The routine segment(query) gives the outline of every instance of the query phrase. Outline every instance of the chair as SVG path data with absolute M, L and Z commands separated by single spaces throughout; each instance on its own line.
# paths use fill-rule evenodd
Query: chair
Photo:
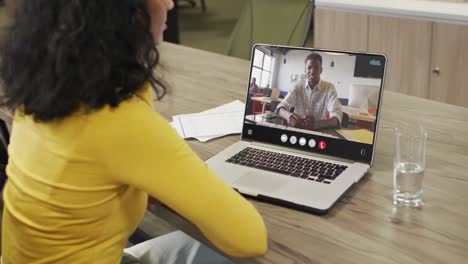
M 343 112 L 341 123 L 341 127 L 343 128 L 347 128 L 348 126 L 349 121 L 349 117 L 347 113 L 345 112 Z
M 269 110 L 273 113 L 276 111 L 277 107 L 281 102 L 282 101 L 272 101 L 270 105 L 270 106 Z
M 262 114 L 263 112 L 263 106 L 262 102 L 258 101 L 256 101 L 252 100 L 252 113 L 255 114 Z M 257 93 L 259 94 L 254 94 L 253 97 L 263 97 L 263 94 L 261 93 Z
M 263 96 L 268 97 L 272 96 L 271 95 L 272 89 L 270 88 L 263 88 L 262 92 Z
M 226 51 L 227 55 L 246 59 L 250 59 L 252 46 L 256 43 L 266 43 L 296 46 L 304 46 L 308 37 L 310 28 L 312 24 L 313 7 L 314 0 L 247 0 L 244 5 L 241 14 L 233 31 Z
M 3 188 L 7 180 L 6 171 L 5 171 L 7 163 L 8 163 L 8 154 L 7 147 L 9 143 L 9 132 L 6 124 L 4 120 L 0 119 L 0 139 L 1 137 L 0 144 L 0 194 L 3 190 Z
M 362 104 L 367 105 L 368 108 L 375 109 L 378 103 L 380 88 L 379 86 L 371 85 L 361 85 L 353 84 L 350 88 L 349 100 L 348 105 L 351 107 L 360 108 Z
M 345 98 L 338 98 L 340 103 L 341 103 L 342 106 L 348 106 L 349 99 Z
M 178 0 L 180 1 L 184 1 L 188 2 L 191 6 L 191 7 L 195 7 L 196 5 L 196 4 L 195 0 Z M 200 0 L 201 5 L 203 13 L 204 12 L 206 12 L 206 4 L 205 0 Z
M 285 99 L 284 98 L 287 96 L 288 92 L 289 91 L 280 91 L 280 93 L 279 98 Z
M 349 106 L 359 109 L 360 112 L 374 115 L 378 104 L 380 90 L 380 86 L 370 85 L 361 85 L 353 84 L 350 89 L 349 102 Z M 356 121 L 356 128 L 361 128 L 366 129 L 372 131 L 374 130 L 374 125 L 373 123 L 360 120 Z
M 2 222 L 3 206 L 4 206 L 3 201 L 3 189 L 6 183 L 7 179 L 6 171 L 6 167 L 8 160 L 8 155 L 7 148 L 9 141 L 9 134 L 7 126 L 4 120 L 0 118 L 0 237 L 1 235 Z M 0 257 L 1 255 L 1 238 L 0 240 Z

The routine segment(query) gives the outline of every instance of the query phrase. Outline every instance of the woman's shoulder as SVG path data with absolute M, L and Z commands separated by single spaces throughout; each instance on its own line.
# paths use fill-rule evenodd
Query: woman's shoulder
M 85 116 L 87 125 L 93 128 L 93 136 L 101 137 L 105 134 L 112 138 L 133 137 L 141 136 L 146 133 L 142 129 L 150 124 L 154 127 L 163 128 L 161 127 L 169 126 L 167 120 L 154 110 L 152 103 L 152 95 L 151 90 L 147 89 L 135 94 L 127 100 L 123 101 L 116 107 L 106 106 L 100 109 L 92 111 Z M 158 133 L 162 130 L 154 131 L 151 133 Z

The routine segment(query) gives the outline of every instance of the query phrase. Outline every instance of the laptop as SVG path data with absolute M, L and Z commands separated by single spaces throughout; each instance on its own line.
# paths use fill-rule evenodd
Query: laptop
M 249 80 L 254 77 L 262 83 L 268 83 L 273 87 L 278 87 L 285 96 L 274 111 L 276 118 L 272 119 L 250 113 L 246 104 L 241 140 L 222 151 L 207 161 L 208 166 L 228 184 L 241 194 L 261 200 L 317 214 L 326 214 L 345 193 L 367 173 L 373 164 L 387 60 L 384 54 L 367 53 L 258 44 L 253 47 Z M 351 87 L 362 85 L 378 87 L 378 94 L 375 116 L 360 117 L 358 113 L 346 113 L 347 106 L 340 103 L 349 101 Z M 305 108 L 310 109 L 307 114 L 314 116 L 315 120 L 333 120 L 327 127 L 313 126 L 305 126 L 306 122 L 291 123 L 278 112 L 285 110 L 303 117 Z M 312 90 L 307 85 L 308 83 L 319 83 Z M 315 69 L 315 74 L 306 71 L 306 66 Z M 248 97 L 248 82 L 244 88 Z

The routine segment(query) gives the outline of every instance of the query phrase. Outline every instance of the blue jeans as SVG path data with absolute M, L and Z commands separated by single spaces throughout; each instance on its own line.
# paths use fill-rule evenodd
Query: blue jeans
M 225 264 L 232 263 L 231 261 L 180 231 L 176 231 L 147 241 L 146 241 L 125 249 L 121 264 L 160 264 Z

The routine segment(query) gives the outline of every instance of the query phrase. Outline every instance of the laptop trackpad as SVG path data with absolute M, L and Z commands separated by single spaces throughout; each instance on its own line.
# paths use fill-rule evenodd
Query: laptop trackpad
M 288 179 L 279 175 L 265 175 L 261 173 L 248 172 L 242 176 L 232 183 L 232 187 L 239 189 L 240 193 L 244 190 L 252 194 L 256 194 L 260 193 L 264 194 L 273 193 L 277 191 L 288 183 Z

